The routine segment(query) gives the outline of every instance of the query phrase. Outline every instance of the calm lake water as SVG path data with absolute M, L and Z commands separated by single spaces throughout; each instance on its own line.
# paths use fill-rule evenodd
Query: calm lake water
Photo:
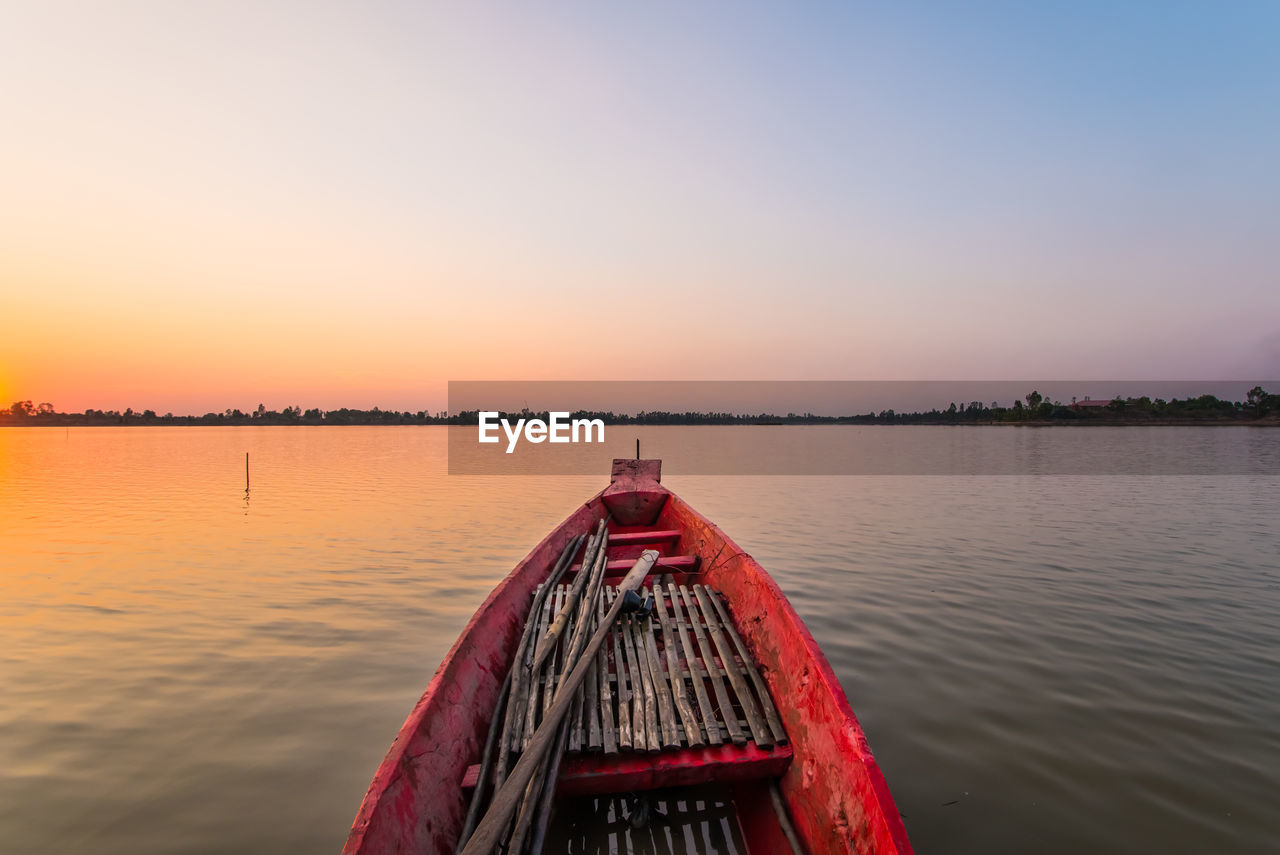
M 607 482 L 607 459 L 596 476 L 447 476 L 444 428 L 98 428 L 0 429 L 0 850 L 19 853 L 337 852 L 376 765 L 448 647 L 489 590 L 554 524 Z M 1276 852 L 1280 823 L 1280 482 L 1276 475 L 696 477 L 671 472 L 663 479 L 768 567 L 819 640 L 845 686 L 920 852 Z M 903 454 L 933 452 L 940 436 L 1018 442 L 1021 430 L 996 428 L 885 428 Z M 631 428 L 648 449 L 675 449 L 725 430 L 726 442 L 768 444 L 768 434 L 745 428 Z M 1239 428 L 1126 429 L 1124 443 L 1140 436 L 1194 456 L 1209 443 L 1240 443 Z M 1280 430 L 1251 433 L 1248 447 L 1280 450 Z M 1070 429 L 1040 431 L 1036 442 L 1080 441 Z M 845 428 L 822 442 L 857 443 L 859 434 Z M 244 452 L 251 453 L 252 492 L 244 491 Z

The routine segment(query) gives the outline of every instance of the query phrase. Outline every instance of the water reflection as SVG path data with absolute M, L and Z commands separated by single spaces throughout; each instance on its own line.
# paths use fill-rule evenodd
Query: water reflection
M 447 427 L 449 472 L 456 475 L 590 475 L 607 469 L 613 457 L 632 457 L 631 438 L 640 433 L 646 455 L 663 458 L 665 473 L 686 475 L 1011 476 L 1041 475 L 1059 477 L 1109 475 L 1280 475 L 1280 440 L 1273 429 L 1242 426 L 1189 427 L 1033 426 L 1002 425 L 986 426 L 777 426 L 759 425 L 658 428 L 627 425 L 607 430 L 605 444 L 518 444 L 510 454 L 502 444 L 478 444 L 476 427 Z
M 497 581 L 563 517 L 604 484 L 607 465 L 585 477 L 448 477 L 442 428 L 277 428 L 0 429 L 0 834 L 5 852 L 148 853 L 335 851 L 387 746 L 461 628 Z M 832 662 L 859 716 L 920 852 L 1268 851 L 1280 833 L 1273 795 L 1280 790 L 1280 684 L 1273 678 L 1280 641 L 1280 478 L 1258 474 L 1232 477 L 695 477 L 676 473 L 663 479 L 755 555 L 778 580 Z M 905 429 L 879 428 L 874 453 L 901 456 L 963 454 L 966 441 Z M 1162 454 L 1200 455 L 1201 443 L 1237 443 L 1235 429 L 1139 429 Z M 716 442 L 712 429 L 639 429 L 645 454 L 687 453 Z M 708 831 L 697 840 L 669 835 L 649 844 L 693 851 L 735 844 L 731 833 Z M 991 436 L 1046 445 L 1093 432 L 993 430 Z M 772 428 L 734 428 L 733 442 L 768 453 Z M 239 491 L 245 450 L 252 460 L 252 493 Z

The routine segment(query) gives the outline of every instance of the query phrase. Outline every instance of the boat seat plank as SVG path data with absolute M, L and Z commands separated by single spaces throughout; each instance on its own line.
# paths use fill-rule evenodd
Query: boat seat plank
M 672 530 L 659 530 L 617 533 L 610 533 L 607 546 L 637 545 L 667 542 L 673 542 L 681 536 L 682 532 L 676 528 Z
M 600 754 L 567 755 L 561 763 L 556 792 L 563 795 L 628 792 L 718 782 L 735 782 L 777 777 L 785 772 L 792 759 L 792 748 L 788 745 L 777 745 L 767 749 L 748 743 L 742 747 L 730 744 L 699 748 L 684 748 L 655 755 L 641 754 L 620 755 L 611 757 Z M 473 790 L 479 774 L 479 764 L 468 767 L 461 783 L 463 790 Z
M 696 573 L 700 564 L 698 556 L 690 555 L 660 557 L 655 564 L 655 573 L 661 570 L 689 573 Z M 623 575 L 632 568 L 638 559 L 631 558 L 609 560 L 606 565 L 606 577 Z M 575 564 L 570 568 L 570 572 L 576 573 L 581 570 L 581 564 Z

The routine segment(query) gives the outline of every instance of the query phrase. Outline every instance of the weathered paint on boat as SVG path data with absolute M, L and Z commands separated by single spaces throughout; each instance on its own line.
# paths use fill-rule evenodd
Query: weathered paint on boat
M 776 780 L 799 837 L 810 853 L 911 853 L 906 832 L 887 785 L 836 676 L 807 628 L 767 572 L 718 528 L 659 482 L 660 462 L 618 460 L 610 486 L 577 509 L 530 552 L 493 591 L 469 621 L 403 725 L 366 792 L 343 851 L 349 855 L 452 854 L 467 806 L 462 782 L 470 764 L 478 758 L 492 712 L 521 633 L 533 593 L 570 539 L 593 525 L 607 510 L 614 515 L 609 530 L 618 536 L 655 528 L 683 554 L 697 557 L 696 567 L 667 568 L 678 580 L 710 585 L 726 595 L 740 634 L 758 662 L 790 736 L 791 762 L 778 779 L 736 782 L 732 787 L 746 837 L 754 851 L 786 851 L 769 803 L 768 780 Z M 605 776 L 613 788 L 651 785 L 654 765 L 671 764 L 662 754 L 618 759 L 619 768 Z M 611 548 L 611 561 L 635 556 L 644 543 L 622 536 Z

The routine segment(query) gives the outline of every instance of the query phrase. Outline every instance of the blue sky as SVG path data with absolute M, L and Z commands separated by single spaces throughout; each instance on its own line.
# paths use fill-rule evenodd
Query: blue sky
M 236 395 L 276 403 L 413 405 L 451 379 L 774 378 L 823 379 L 1224 378 L 1280 375 L 1280 170 L 1280 5 L 1236 3 L 694 4 L 138 3 L 21 5 L 0 13 L 0 106 L 12 120 L 0 148 L 12 175 L 0 222 L 12 241 L 0 251 L 0 308 L 24 322 L 0 343 L 0 392 L 86 405 L 214 406 Z M 639 328 L 651 338 L 642 358 L 584 358 L 581 335 Z M 41 346 L 71 336 L 94 358 Z

